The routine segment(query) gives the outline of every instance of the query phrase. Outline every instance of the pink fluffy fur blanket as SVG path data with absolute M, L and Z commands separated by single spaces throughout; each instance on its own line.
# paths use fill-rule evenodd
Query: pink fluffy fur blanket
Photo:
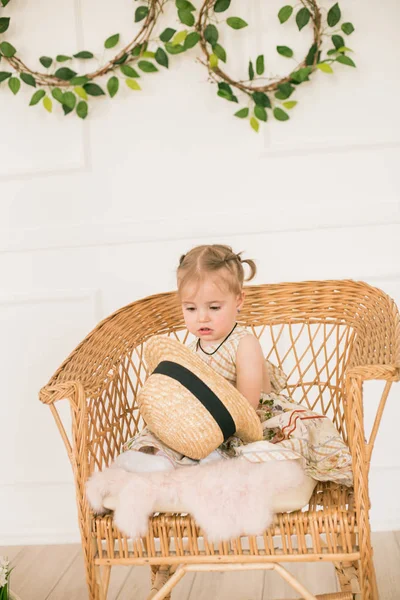
M 305 477 L 303 469 L 296 461 L 272 461 L 260 463 L 252 463 L 242 458 L 234 458 L 227 460 L 219 460 L 210 464 L 180 467 L 172 471 L 144 473 L 135 473 L 113 466 L 91 476 L 86 485 L 87 498 L 94 511 L 101 514 L 105 512 L 103 501 L 109 495 L 116 497 L 114 521 L 118 528 L 127 536 L 133 538 L 145 536 L 148 529 L 148 519 L 155 512 L 170 512 L 160 507 L 173 506 L 185 507 L 183 512 L 191 514 L 210 541 L 220 541 L 243 535 L 256 535 L 261 533 L 272 523 L 273 515 L 274 497 L 280 493 L 301 485 Z

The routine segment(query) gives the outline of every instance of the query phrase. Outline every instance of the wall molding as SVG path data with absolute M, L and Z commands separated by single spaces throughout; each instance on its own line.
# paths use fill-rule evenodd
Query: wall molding
M 343 221 L 334 223 L 332 215 L 325 221 L 311 223 L 307 215 L 303 216 L 303 222 L 296 219 L 298 225 L 292 227 L 283 225 L 286 219 L 283 213 L 276 223 L 266 228 L 255 216 L 254 212 L 237 215 L 222 213 L 216 215 L 204 225 L 204 215 L 178 219 L 174 217 L 150 220 L 126 221 L 113 223 L 105 222 L 90 222 L 61 227 L 48 226 L 33 228 L 0 230 L 0 253 L 11 253 L 115 245 L 119 245 L 208 238 L 212 236 L 230 236 L 293 233 L 324 230 L 356 229 L 370 227 L 383 227 L 400 225 L 400 219 L 394 218 L 393 211 L 378 218 L 372 216 L 356 223 Z M 173 218 L 174 232 L 172 237 L 170 226 Z

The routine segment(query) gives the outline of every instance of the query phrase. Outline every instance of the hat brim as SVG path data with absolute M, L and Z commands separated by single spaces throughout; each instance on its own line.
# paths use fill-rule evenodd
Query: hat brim
M 222 443 L 227 436 L 235 434 L 245 442 L 253 442 L 262 439 L 262 426 L 257 414 L 246 398 L 230 383 L 181 342 L 164 336 L 153 336 L 146 344 L 144 352 L 150 374 L 138 396 L 138 402 L 142 415 L 150 430 L 168 446 L 187 456 L 197 459 L 204 458 Z M 233 420 L 231 430 L 229 419 Z

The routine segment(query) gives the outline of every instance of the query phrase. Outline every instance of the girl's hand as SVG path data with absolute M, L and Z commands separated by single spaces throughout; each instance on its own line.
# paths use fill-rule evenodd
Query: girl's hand
M 255 336 L 249 334 L 242 338 L 239 343 L 236 357 L 237 379 L 236 384 L 237 388 L 247 399 L 252 406 L 256 409 L 259 403 L 263 384 L 264 367 L 265 361 L 260 343 Z

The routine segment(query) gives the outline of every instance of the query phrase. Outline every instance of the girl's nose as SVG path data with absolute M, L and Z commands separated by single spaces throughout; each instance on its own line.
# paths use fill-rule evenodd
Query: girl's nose
M 200 322 L 207 321 L 209 320 L 208 311 L 199 311 L 199 320 Z

